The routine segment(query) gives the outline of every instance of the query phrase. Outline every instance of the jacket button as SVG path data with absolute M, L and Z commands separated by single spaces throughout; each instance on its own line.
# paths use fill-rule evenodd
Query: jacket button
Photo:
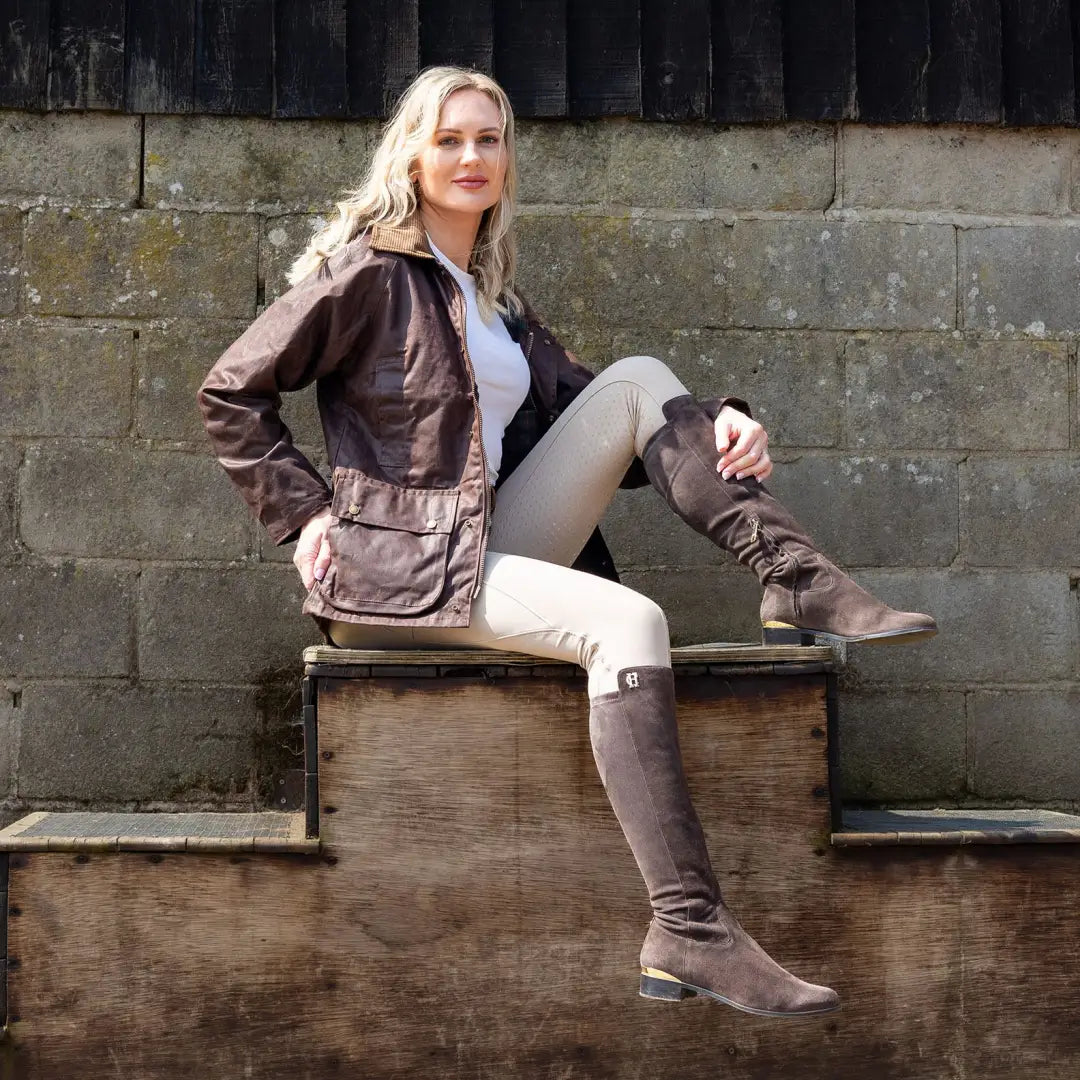
M 545 338 L 543 343 L 549 347 L 552 343 L 550 338 Z
M 427 520 L 427 528 L 431 530 L 435 529 L 438 525 L 438 521 L 434 519 Z
M 354 515 L 358 514 L 360 509 L 358 505 L 353 503 L 348 506 L 348 512 L 350 515 Z
M 470 529 L 473 527 L 472 519 L 466 519 L 463 523 L 463 528 Z

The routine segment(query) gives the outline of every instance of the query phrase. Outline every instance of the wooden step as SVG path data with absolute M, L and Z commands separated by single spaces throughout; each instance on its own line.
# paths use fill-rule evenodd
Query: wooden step
M 52 812 L 44 811 L 27 815 L 0 831 L 0 851 L 179 851 L 229 853 L 236 852 L 318 852 L 319 839 L 305 836 L 305 814 L 269 811 L 251 813 L 189 812 L 182 813 Z
M 1041 809 L 978 809 L 970 810 L 938 808 L 934 809 L 863 810 L 843 809 L 841 829 L 832 833 L 831 842 L 835 847 L 864 847 L 910 845 L 1023 844 L 1032 843 L 1080 843 L 1080 815 Z

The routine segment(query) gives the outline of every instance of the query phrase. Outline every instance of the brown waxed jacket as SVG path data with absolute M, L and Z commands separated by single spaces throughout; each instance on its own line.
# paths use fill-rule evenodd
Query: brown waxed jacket
M 323 581 L 314 584 L 302 607 L 326 630 L 326 619 L 419 626 L 467 626 L 471 603 L 481 584 L 492 502 L 483 455 L 474 376 L 465 346 L 465 299 L 458 285 L 429 249 L 419 213 L 398 226 L 376 225 L 358 235 L 314 273 L 275 300 L 218 359 L 197 392 L 206 427 L 220 461 L 276 544 L 289 543 L 312 516 L 330 506 L 333 511 L 328 536 L 333 561 Z M 566 351 L 528 308 L 524 324 L 507 327 L 521 346 L 531 371 L 531 393 L 507 431 L 501 477 L 505 477 L 593 376 Z M 314 382 L 332 472 L 333 489 L 295 447 L 279 415 L 280 393 L 301 388 Z M 593 563 L 580 568 L 616 576 L 597 532 L 590 542 Z M 635 487 L 648 482 L 637 460 L 622 484 Z

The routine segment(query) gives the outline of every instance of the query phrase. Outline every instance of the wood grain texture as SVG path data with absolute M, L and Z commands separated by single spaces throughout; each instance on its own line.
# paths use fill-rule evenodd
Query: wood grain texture
M 576 117 L 593 117 L 609 115 L 639 116 L 641 112 L 641 73 L 640 62 L 641 40 L 639 0 L 568 0 L 568 32 L 567 37 L 569 96 L 569 115 Z
M 930 60 L 930 29 L 928 0 L 891 0 L 889 4 L 861 3 L 855 7 L 855 50 L 858 120 L 880 124 L 925 121 L 927 114 L 927 72 Z
M 168 113 L 189 113 L 194 106 L 195 0 L 155 0 L 151 3 L 128 3 L 126 7 L 125 52 L 125 107 L 127 112 Z
M 1006 123 L 1014 125 L 1048 125 L 1074 122 L 1076 112 L 1071 10 L 1069 0 L 1001 0 L 1002 36 L 1002 84 L 1003 116 Z
M 51 109 L 99 109 L 122 110 L 124 102 L 124 53 L 125 9 L 124 0 L 100 0 L 90 5 L 83 0 L 50 0 L 50 55 L 47 98 Z
M 194 85 L 195 109 L 200 112 L 240 115 L 270 115 L 273 103 L 273 0 L 198 0 L 196 26 L 196 43 Z
M 707 117 L 709 108 L 710 24 L 710 0 L 641 0 L 642 51 L 641 60 L 642 115 L 647 119 L 680 121 Z
M 347 74 L 350 115 L 358 117 L 384 117 L 389 115 L 401 94 L 415 77 L 419 69 L 419 27 L 418 0 L 347 0 L 346 11 L 347 26 L 346 39 Z
M 509 96 L 515 115 L 523 117 L 558 117 L 567 115 L 567 0 L 499 0 L 495 7 L 494 74 Z
M 1001 17 L 1000 0 L 935 0 L 929 7 L 931 38 L 930 64 L 927 73 L 927 119 L 933 122 L 997 123 L 1001 116 Z
M 49 5 L 38 0 L 0 0 L 0 106 L 8 108 L 29 109 L 44 109 L 47 101 L 46 86 L 49 51 Z
M 854 41 L 854 0 L 783 0 L 784 36 L 784 93 L 787 118 L 794 120 L 829 120 L 852 119 L 855 114 Z
M 349 102 L 346 71 L 346 34 L 347 18 L 345 0 L 274 0 L 275 33 L 274 40 L 275 115 L 281 117 L 334 117 L 347 115 Z
M 718 121 L 739 122 L 779 119 L 785 116 L 783 54 L 783 6 L 781 0 L 759 0 L 749 5 L 742 0 L 712 0 L 712 100 L 711 115 Z
M 441 0 L 419 0 L 420 52 L 421 68 L 433 65 L 450 64 L 474 68 L 488 73 L 492 71 L 494 28 L 493 0 L 455 0 L 451 3 Z

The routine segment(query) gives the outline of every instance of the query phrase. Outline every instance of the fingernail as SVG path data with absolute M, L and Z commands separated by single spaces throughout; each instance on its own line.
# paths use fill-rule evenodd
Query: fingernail
M 724 470 L 721 474 L 722 478 L 726 480 L 730 478 L 730 470 Z
M 321 581 L 325 576 L 326 570 L 322 567 L 317 567 L 314 571 L 314 576 L 317 580 Z

